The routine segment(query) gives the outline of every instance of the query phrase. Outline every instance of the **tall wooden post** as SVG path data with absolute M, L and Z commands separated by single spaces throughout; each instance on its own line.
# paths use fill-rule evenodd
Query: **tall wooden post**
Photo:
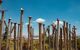
M 20 42 L 19 44 L 20 40 L 19 41 L 20 37 L 20 24 L 18 24 L 18 29 L 17 40 L 17 50 L 19 50 L 19 46 Z
M 4 10 L 2 10 L 2 15 L 1 19 L 0 30 L 0 50 L 1 50 L 1 46 L 2 40 L 2 32 L 4 24 Z
M 17 45 L 16 40 L 17 40 L 16 37 L 16 23 L 14 23 L 14 50 L 17 50 L 16 46 L 17 48 L 17 46 L 16 43 Z
M 57 50 L 59 49 L 59 19 L 57 19 L 57 31 L 56 36 L 57 34 L 56 40 L 56 44 Z
M 20 50 L 22 50 L 22 34 L 23 22 L 22 23 L 23 16 L 23 12 L 24 12 L 23 8 L 21 8 L 21 12 L 20 21 Z
M 60 34 L 59 45 L 59 50 L 62 50 L 62 28 L 60 28 Z
M 73 50 L 71 48 L 71 24 L 69 24 L 69 50 Z
M 50 26 L 48 26 L 48 34 L 49 46 L 48 50 L 50 50 Z
M 28 28 L 28 50 L 32 49 L 31 48 L 30 40 L 31 41 L 30 39 L 31 37 L 30 38 L 31 34 L 31 27 L 30 29 L 31 25 L 31 18 L 33 17 L 29 17 L 29 21 Z
M 31 33 L 30 37 L 31 41 L 30 40 L 31 44 L 30 42 L 31 46 L 31 50 L 33 50 L 33 35 L 34 31 L 32 27 L 30 27 L 31 31 Z
M 76 30 L 75 26 L 73 26 L 72 31 L 73 31 L 72 34 L 73 45 L 74 47 L 73 46 L 74 49 L 72 50 L 77 50 L 77 43 L 76 34 Z
M 63 30 L 64 42 L 64 50 L 67 50 L 66 43 L 66 33 L 65 24 L 66 24 L 64 20 L 63 22 Z
M 42 23 L 39 23 L 39 50 L 42 50 L 42 33 L 41 35 L 42 29 Z
M 53 46 L 53 50 L 55 50 L 54 44 L 56 43 L 54 43 L 55 39 L 55 29 L 56 29 L 54 25 L 52 23 L 52 36 Z
M 45 50 L 45 24 L 43 24 L 43 50 Z
M 55 31 L 54 36 L 55 34 L 54 41 L 54 50 L 57 50 L 57 45 L 55 44 L 57 44 L 56 40 L 57 41 L 56 37 L 57 39 L 57 29 L 55 29 Z
M 68 22 L 66 22 L 66 44 L 67 50 L 68 50 Z
M 2 32 L 1 29 L 2 29 L 1 26 L 2 28 L 1 23 L 1 19 L 0 22 L 0 50 L 1 50 L 1 42 L 2 38 L 1 35 L 2 35 L 1 32 Z
M 11 36 L 10 38 L 10 33 L 11 29 L 10 31 L 11 22 L 11 18 L 9 18 L 8 23 L 8 37 L 7 37 L 9 40 L 7 44 L 7 45 L 9 48 L 9 50 L 10 50 L 10 40 Z M 8 45 L 8 43 L 9 43 L 9 44 Z

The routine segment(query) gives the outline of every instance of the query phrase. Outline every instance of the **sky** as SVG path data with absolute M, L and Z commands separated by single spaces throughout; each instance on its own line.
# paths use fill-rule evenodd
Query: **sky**
M 20 8 L 23 8 L 24 9 L 23 24 L 23 32 L 25 37 L 27 34 L 27 30 L 26 23 L 28 23 L 28 16 L 32 16 L 32 22 L 33 20 L 32 25 L 33 26 L 35 30 L 34 29 L 35 35 L 38 35 L 38 23 L 34 21 L 36 21 L 36 19 L 41 18 L 45 20 L 45 22 L 43 22 L 47 25 L 45 26 L 52 24 L 54 20 L 55 22 L 57 18 L 62 21 L 64 20 L 72 25 L 72 26 L 75 25 L 77 29 L 76 32 L 77 30 L 77 35 L 80 35 L 80 30 L 79 32 L 80 28 L 80 21 L 79 23 L 80 19 L 80 0 L 3 0 L 3 2 L 1 6 L 0 4 L 0 9 L 4 9 L 8 11 L 5 12 L 5 18 L 7 22 L 10 17 L 11 17 L 13 22 L 15 22 L 19 23 L 20 15 Z M 1 17 L 1 12 L 0 15 Z

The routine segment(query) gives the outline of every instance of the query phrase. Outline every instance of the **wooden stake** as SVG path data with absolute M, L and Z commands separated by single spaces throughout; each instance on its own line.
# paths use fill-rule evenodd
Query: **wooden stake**
M 59 45 L 59 50 L 62 50 L 62 28 L 60 28 L 60 34 Z
M 50 26 L 48 26 L 48 36 L 49 44 L 49 48 L 48 49 L 50 50 Z
M 42 29 L 42 23 L 39 23 L 39 43 L 40 47 L 39 45 L 39 50 L 42 50 L 42 33 L 41 35 Z
M 66 44 L 67 50 L 68 50 L 68 23 L 66 21 Z
M 64 41 L 64 50 L 66 50 L 67 49 L 66 44 L 66 33 L 65 24 L 66 24 L 64 20 L 63 23 L 63 29 Z
M 31 17 L 29 17 L 29 21 L 28 28 L 28 50 L 32 49 L 31 48 L 30 45 L 31 47 L 30 41 L 31 31 L 31 27 L 30 29 L 31 25 Z
M 43 50 L 45 50 L 45 24 L 43 24 Z
M 71 48 L 72 43 L 71 45 L 71 24 L 69 24 L 69 43 L 68 47 L 69 45 L 69 50 L 73 50 Z
M 11 24 L 11 19 L 9 19 L 8 22 L 8 37 L 9 41 L 8 41 L 7 45 L 9 48 L 9 50 L 10 50 L 10 37 L 11 39 L 10 34 L 10 30 L 11 32 L 10 28 Z M 9 43 L 9 44 L 8 45 L 8 43 Z
M 18 36 L 17 41 L 17 50 L 21 49 L 18 47 L 20 47 L 19 43 L 20 45 L 19 41 L 20 42 L 19 38 L 20 40 L 20 24 L 18 24 L 18 31 L 17 38 Z
M 14 23 L 14 50 L 17 50 L 16 46 L 17 48 L 16 37 L 16 23 Z
M 55 31 L 56 27 L 52 24 L 52 37 L 53 41 L 52 39 L 53 43 L 53 50 L 55 50 L 55 46 L 54 48 L 55 44 L 54 46 L 55 42 L 54 44 L 55 38 Z
M 1 20 L 0 31 L 0 50 L 1 50 L 1 46 L 2 40 L 2 34 L 4 23 L 4 10 L 2 10 L 2 15 Z
M 73 26 L 72 31 L 73 31 L 72 34 L 73 45 L 74 47 L 73 46 L 74 49 L 72 50 L 77 50 L 77 43 L 76 34 L 76 30 L 75 26 Z
M 57 34 L 56 40 L 56 44 L 57 50 L 59 49 L 59 19 L 57 19 L 57 31 L 56 36 Z
M 22 50 L 22 33 L 23 23 L 22 21 L 23 17 L 23 13 L 24 11 L 21 7 L 21 11 L 20 22 L 20 50 Z

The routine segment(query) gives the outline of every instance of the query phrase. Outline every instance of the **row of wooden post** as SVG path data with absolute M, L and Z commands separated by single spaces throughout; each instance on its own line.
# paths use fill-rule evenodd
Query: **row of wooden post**
M 45 24 L 41 23 L 37 23 L 39 24 L 39 50 L 46 50 L 45 46 L 46 42 L 45 43 L 46 39 L 45 40 L 46 36 L 47 35 L 45 35 L 47 31 L 48 35 L 49 45 L 48 50 L 50 50 L 51 47 L 49 46 L 51 45 L 50 40 L 51 42 L 50 35 L 51 37 L 50 32 L 51 34 L 50 30 L 50 26 L 52 26 L 52 32 L 53 46 L 53 50 L 62 50 L 63 49 L 63 45 L 61 44 L 64 44 L 64 50 L 77 50 L 77 46 L 76 33 L 76 29 L 74 25 L 72 29 L 71 30 L 71 25 L 64 21 L 63 24 L 63 25 L 61 28 L 59 25 L 59 19 L 57 19 L 57 25 L 51 24 L 53 25 L 48 26 L 47 30 L 45 27 Z M 22 50 L 22 30 L 23 26 L 22 28 L 23 24 L 23 20 L 22 22 L 23 16 L 23 14 L 24 10 L 21 10 L 20 20 L 20 24 L 18 24 L 18 33 L 17 31 L 18 35 L 16 35 L 16 30 L 17 26 L 16 28 L 17 23 L 14 23 L 14 24 L 13 28 L 12 25 L 13 21 L 12 23 L 10 18 L 8 22 L 8 26 L 6 23 L 4 19 L 4 10 L 2 10 L 2 15 L 0 23 L 0 50 L 1 50 L 2 44 L 1 46 L 2 42 L 2 37 L 3 31 L 2 33 L 3 29 L 3 26 L 6 25 L 7 29 L 7 34 L 8 32 L 6 42 L 6 50 L 9 49 L 10 50 L 11 35 L 11 34 L 13 31 L 14 29 L 14 50 Z M 32 26 L 31 25 L 31 21 L 32 17 L 29 17 L 29 24 L 27 25 L 28 27 L 27 26 L 28 30 L 28 50 L 34 50 L 33 47 L 33 36 L 34 30 Z M 42 32 L 42 26 L 43 28 L 43 35 Z M 19 38 L 16 38 L 17 37 Z
M 16 27 L 17 29 L 16 25 L 17 23 L 14 23 L 14 26 L 12 28 L 13 21 L 12 23 L 10 18 L 8 21 L 8 26 L 6 23 L 4 19 L 4 14 L 5 10 L 4 10 L 0 11 L 3 13 L 2 14 L 0 22 L 0 50 L 2 49 L 2 40 L 3 36 L 2 38 L 3 32 L 3 30 L 4 24 L 7 30 L 7 34 L 6 37 L 7 35 L 6 41 L 6 45 L 5 50 L 9 50 L 8 49 L 10 50 L 10 46 L 11 38 L 11 34 L 13 31 L 14 29 L 14 50 L 21 50 L 22 50 L 22 25 L 23 21 L 22 23 L 23 14 L 24 10 L 22 8 L 21 10 L 20 23 L 19 25 L 18 23 L 18 31 L 19 37 L 18 35 L 18 42 L 19 42 L 21 43 L 20 44 L 20 46 L 19 43 L 18 44 L 18 45 L 17 44 L 16 40 L 17 42 L 17 38 L 15 37 L 17 37 L 16 32 Z M 18 49 L 17 48 L 17 46 L 19 47 Z M 19 38 L 21 40 L 19 41 Z

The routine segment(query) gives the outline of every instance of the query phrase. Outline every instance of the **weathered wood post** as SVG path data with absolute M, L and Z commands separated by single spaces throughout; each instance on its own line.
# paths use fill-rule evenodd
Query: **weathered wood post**
M 57 29 L 55 29 L 54 37 L 55 35 L 54 40 L 54 50 L 57 50 L 57 44 L 56 46 L 57 41 L 56 43 L 57 39 L 56 40 L 57 35 Z
M 2 32 L 4 24 L 4 10 L 2 10 L 2 14 L 1 21 L 0 32 L 0 50 L 1 50 L 1 46 L 2 40 Z
M 43 24 L 43 50 L 45 50 L 45 24 Z
M 2 35 L 1 32 L 2 32 L 1 29 L 2 29 L 1 26 L 2 28 L 1 23 L 1 19 L 0 22 L 0 50 L 1 50 L 1 42 L 2 38 L 1 35 Z
M 66 22 L 66 44 L 67 50 L 68 50 L 68 22 Z
M 16 39 L 17 41 L 16 36 L 16 23 L 14 23 L 14 50 L 17 50 L 16 46 L 17 47 Z
M 72 31 L 72 36 L 73 46 L 73 50 L 77 50 L 77 43 L 76 34 L 76 30 L 75 26 L 73 26 Z
M 60 28 L 60 34 L 59 45 L 59 50 L 62 50 L 62 28 Z
M 71 24 L 69 24 L 69 50 L 73 50 L 71 48 L 72 43 L 71 45 Z
M 49 46 L 48 50 L 50 50 L 50 26 L 48 26 L 48 34 Z
M 31 18 L 33 17 L 29 16 L 29 20 L 28 29 L 28 50 L 32 49 L 31 48 L 30 40 L 31 41 L 30 39 L 31 37 L 30 38 L 31 34 L 31 27 L 30 29 L 31 25 Z
M 20 39 L 19 41 L 20 37 L 20 24 L 18 24 L 18 29 L 17 40 L 17 50 L 19 50 L 19 45 Z
M 50 25 L 52 26 L 52 36 L 53 48 L 52 50 L 54 50 L 54 34 L 55 28 L 54 24 Z
M 65 30 L 66 23 L 67 22 L 63 21 L 63 30 L 64 42 L 64 50 L 66 50 L 67 49 L 66 44 L 66 28 Z
M 31 41 L 30 40 L 31 44 L 30 42 L 31 46 L 31 50 L 33 50 L 33 35 L 34 31 L 32 27 L 30 27 L 31 31 L 31 33 L 30 37 Z
M 55 38 L 55 31 L 56 27 L 53 23 L 51 26 L 52 26 L 52 36 L 53 46 L 53 50 L 55 50 L 55 46 L 54 48 L 55 44 L 54 46 L 55 42 L 54 44 Z
M 21 7 L 21 11 L 20 22 L 20 50 L 22 50 L 22 34 L 23 22 L 22 22 L 24 9 L 22 8 Z
M 57 35 L 56 40 L 56 44 L 57 50 L 59 50 L 59 19 L 57 19 L 57 30 L 56 37 Z
M 39 43 L 40 47 L 39 45 L 40 49 L 41 50 L 42 50 L 42 33 L 41 35 L 42 29 L 42 23 L 39 23 Z
M 7 39 L 9 39 L 7 45 L 7 49 L 9 46 L 9 50 L 10 50 L 10 37 L 11 39 L 10 34 L 11 28 L 10 30 L 11 22 L 11 18 L 9 18 L 8 23 L 8 35 Z M 9 44 L 8 45 L 8 43 L 9 43 Z
M 35 21 L 38 23 L 39 27 L 39 50 L 42 50 L 42 25 L 44 21 L 44 20 L 40 18 Z

